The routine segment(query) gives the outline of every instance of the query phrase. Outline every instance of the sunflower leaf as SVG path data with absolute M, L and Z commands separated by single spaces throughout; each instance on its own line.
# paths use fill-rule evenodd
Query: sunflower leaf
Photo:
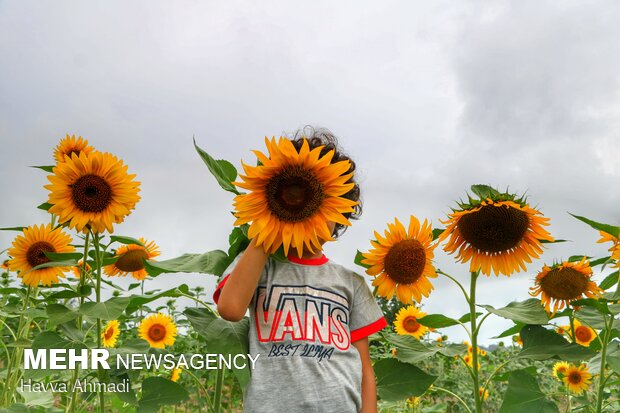
M 620 277 L 620 273 L 619 271 L 615 271 L 607 276 L 599 285 L 600 289 L 606 290 L 612 287 L 618 283 Z
M 620 227 L 615 226 L 594 221 L 587 218 L 569 213 L 573 217 L 587 224 L 593 228 L 611 235 L 617 238 L 620 238 Z
M 178 297 L 189 294 L 189 288 L 186 284 L 182 284 L 182 285 L 159 293 L 153 292 L 148 292 L 143 295 L 135 295 L 129 296 L 130 300 L 125 310 L 127 314 L 129 314 L 139 309 L 143 305 L 163 297 L 169 297 L 173 298 Z
M 61 261 L 76 260 L 76 261 L 82 258 L 83 254 L 78 252 L 62 253 L 58 253 L 46 251 L 44 251 L 45 256 L 51 260 L 55 262 Z
M 172 259 L 161 261 L 145 260 L 145 266 L 148 273 L 152 276 L 156 276 L 163 273 L 174 273 L 178 272 L 191 273 L 199 273 L 206 274 L 221 275 L 232 261 L 226 252 L 219 250 L 214 250 L 201 254 L 186 254 Z
M 53 173 L 53 170 L 54 166 L 52 165 L 39 166 L 35 166 L 31 165 L 30 167 L 35 168 L 37 168 L 45 171 L 51 173 Z
M 356 264 L 367 269 L 371 267 L 371 265 L 365 264 L 361 261 L 365 259 L 363 255 L 363 253 L 358 250 L 355 257 L 354 262 Z
M 193 138 L 195 148 L 199 155 L 219 184 L 224 190 L 239 195 L 239 193 L 233 183 L 237 177 L 237 170 L 231 163 L 225 160 L 216 160 L 196 144 L 195 138 Z
M 27 228 L 28 227 L 22 226 L 24 227 L 8 227 L 0 228 L 0 230 L 9 231 L 18 231 L 20 232 Z
M 605 301 L 592 298 L 584 298 L 586 299 L 581 299 L 570 302 L 572 306 L 584 306 L 591 307 L 597 309 L 600 313 L 605 314 L 611 314 L 608 307 L 607 303 Z
M 466 313 L 458 319 L 459 322 L 464 323 L 470 322 L 471 317 L 471 313 Z M 478 312 L 476 312 L 475 315 L 476 319 L 477 318 L 484 313 Z
M 130 302 L 131 298 L 129 297 L 114 297 L 104 302 L 89 302 L 83 303 L 80 307 L 79 312 L 88 318 L 93 320 L 97 319 L 106 320 L 112 320 L 116 319 L 123 313 Z
M 516 356 L 519 358 L 526 358 L 536 360 L 544 360 L 552 358 L 557 358 L 568 361 L 576 362 L 589 359 L 597 353 L 590 349 L 574 343 L 569 343 L 562 335 L 538 325 L 527 325 L 521 330 L 520 334 L 523 341 L 523 350 Z
M 513 320 L 513 321 L 525 324 L 548 324 L 549 319 L 545 310 L 540 301 L 540 300 L 532 298 L 521 302 L 511 302 L 505 307 L 497 309 L 489 305 L 478 305 L 481 307 L 492 313 L 501 317 Z
M 110 244 L 114 242 L 122 243 L 123 244 L 132 244 L 141 246 L 145 247 L 143 243 L 137 239 L 131 237 L 125 236 L 121 236 L 111 235 L 110 238 Z
M 500 408 L 499 413 L 515 413 L 526 412 L 549 413 L 555 413 L 559 412 L 558 408 L 555 403 L 547 399 L 545 394 L 541 391 L 538 383 L 535 377 L 530 374 L 525 370 L 516 370 L 510 373 L 508 387 L 504 399 Z
M 138 408 L 138 413 L 157 413 L 162 405 L 170 405 L 179 403 L 189 398 L 189 393 L 181 385 L 163 377 L 147 377 L 142 383 L 142 396 L 139 401 Z
M 37 208 L 42 210 L 47 211 L 53 206 L 51 203 L 46 202 L 37 206 Z
M 441 314 L 430 314 L 425 316 L 418 319 L 417 320 L 420 324 L 427 327 L 436 328 L 442 328 L 452 326 L 459 324 L 459 321 Z
M 515 335 L 515 334 L 519 334 L 519 333 L 524 326 L 526 324 L 516 322 L 515 325 L 509 328 L 498 335 L 494 337 L 491 338 L 496 339 L 497 339 Z
M 441 228 L 435 228 L 432 230 L 433 240 L 433 241 L 437 239 L 445 230 L 446 229 Z
M 438 377 L 431 375 L 416 367 L 408 363 L 402 363 L 394 359 L 383 359 L 376 362 L 373 366 L 377 380 L 377 392 L 381 399 L 387 401 L 393 401 L 402 400 L 409 397 L 422 395 Z

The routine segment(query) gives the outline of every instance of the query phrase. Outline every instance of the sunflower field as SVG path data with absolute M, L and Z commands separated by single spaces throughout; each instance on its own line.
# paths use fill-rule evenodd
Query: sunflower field
M 242 369 L 224 365 L 214 369 L 148 364 L 136 370 L 118 361 L 151 357 L 211 354 L 233 357 L 248 353 L 249 318 L 235 322 L 223 320 L 203 288 L 191 288 L 181 282 L 168 290 L 152 289 L 149 280 L 163 273 L 201 273 L 220 278 L 236 257 L 253 241 L 276 260 L 286 261 L 290 251 L 320 251 L 322 243 L 333 239 L 329 220 L 339 228 L 351 225 L 349 218 L 357 212 L 357 202 L 345 196 L 354 189 L 352 165 L 323 146 L 311 148 L 306 140 L 296 147 L 287 138 L 265 138 L 266 152 L 255 151 L 252 164 L 244 164 L 241 176 L 231 162 L 215 159 L 193 142 L 198 155 L 223 190 L 232 193 L 235 225 L 227 235 L 229 248 L 158 261 L 161 251 L 156 241 L 122 233 L 122 223 L 129 214 L 139 213 L 140 182 L 129 166 L 114 154 L 98 151 L 84 138 L 66 135 L 52 151 L 50 165 L 37 166 L 50 182 L 41 190 L 47 201 L 35 207 L 49 213 L 44 223 L 1 223 L 16 236 L 2 253 L 0 324 L 0 412 L 242 412 L 244 394 L 252 373 L 248 363 Z M 484 185 L 471 185 L 466 201 L 457 202 L 438 228 L 417 216 L 398 217 L 368 236 L 367 250 L 357 251 L 353 267 L 365 274 L 390 326 L 369 336 L 379 412 L 620 412 L 620 228 L 578 215 L 572 216 L 598 234 L 610 253 L 597 258 L 576 250 L 567 260 L 548 258 L 558 240 L 547 230 L 550 220 L 525 197 Z M 515 273 L 529 274 L 534 281 L 530 289 L 519 294 L 525 298 L 497 308 L 476 301 L 481 277 L 507 277 Z M 442 297 L 432 284 L 439 276 L 451 281 L 470 311 L 457 318 L 423 312 L 422 303 Z M 510 320 L 512 327 L 494 333 L 500 344 L 486 347 L 480 344 L 480 331 L 490 316 Z M 73 364 L 61 355 L 96 354 L 105 349 L 110 366 Z M 449 275 L 434 264 L 438 253 L 453 257 L 463 271 Z M 452 342 L 442 329 L 455 326 L 462 328 L 469 340 Z M 117 277 L 132 277 L 134 282 L 124 289 L 116 284 Z M 545 265 L 538 269 L 530 264 L 544 254 Z M 178 299 L 193 304 L 179 309 Z

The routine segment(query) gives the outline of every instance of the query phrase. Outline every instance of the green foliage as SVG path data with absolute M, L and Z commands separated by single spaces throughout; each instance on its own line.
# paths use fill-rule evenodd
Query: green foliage
M 522 413 L 526 412 L 537 413 L 558 413 L 559 411 L 555 403 L 547 399 L 546 395 L 542 392 L 535 377 L 524 370 L 516 370 L 511 373 L 509 380 L 509 385 L 501 407 L 498 413 Z
M 197 145 L 194 138 L 194 146 L 199 155 L 219 184 L 224 190 L 238 195 L 239 193 L 233 183 L 236 179 L 237 175 L 237 170 L 231 163 L 225 160 L 216 160 L 213 158 L 206 152 Z
M 422 395 L 438 377 L 426 373 L 417 367 L 407 363 L 403 363 L 394 359 L 383 359 L 378 361 L 374 364 L 374 368 L 376 379 L 377 392 L 380 398 L 387 401 L 401 400 L 408 397 Z
M 488 311 L 501 317 L 509 319 L 522 324 L 547 324 L 548 320 L 549 320 L 546 312 L 540 301 L 540 300 L 532 298 L 521 302 L 511 302 L 505 307 L 497 309 L 489 305 L 478 305 L 483 308 L 484 308 Z

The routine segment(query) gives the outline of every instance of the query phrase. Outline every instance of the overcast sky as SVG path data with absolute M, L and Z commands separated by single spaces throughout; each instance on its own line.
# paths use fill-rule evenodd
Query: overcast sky
M 141 202 L 115 233 L 154 240 L 162 249 L 162 259 L 226 247 L 233 220 L 230 214 L 232 195 L 221 190 L 193 149 L 192 139 L 217 158 L 253 162 L 252 149 L 264 149 L 263 137 L 290 132 L 306 124 L 329 127 L 357 164 L 363 193 L 364 215 L 340 240 L 325 247 L 328 257 L 363 273 L 352 261 L 357 249 L 367 250 L 373 229 L 381 229 L 396 216 L 405 222 L 411 213 L 439 224 L 472 183 L 485 183 L 529 194 L 531 202 L 552 219 L 551 235 L 572 241 L 550 246 L 543 257 L 547 263 L 575 254 L 602 255 L 607 248 L 595 242 L 599 234 L 569 216 L 567 211 L 616 225 L 620 224 L 618 180 L 620 175 L 620 2 L 528 1 L 466 2 L 346 1 L 280 2 L 201 1 L 0 1 L 0 134 L 2 141 L 0 227 L 46 223 L 49 217 L 35 206 L 47 200 L 45 173 L 27 166 L 51 164 L 53 148 L 66 133 L 84 136 L 99 150 L 112 152 L 124 160 L 141 182 Z M 542 261 L 509 278 L 481 278 L 478 302 L 498 306 L 526 298 Z M 459 317 L 467 308 L 455 285 L 440 278 L 423 309 Z M 205 275 L 169 274 L 148 282 L 147 288 L 167 288 L 183 283 L 204 285 L 211 296 L 215 277 Z M 437 249 L 437 265 L 467 282 L 467 266 L 455 265 L 452 258 Z M 485 342 L 512 323 L 492 316 L 481 332 Z M 8 248 L 15 233 L 0 232 L 0 249 Z M 462 333 L 448 329 L 451 338 L 462 337 Z

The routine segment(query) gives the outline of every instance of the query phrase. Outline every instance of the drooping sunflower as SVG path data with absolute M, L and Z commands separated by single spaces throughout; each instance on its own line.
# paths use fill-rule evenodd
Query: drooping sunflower
M 136 174 L 128 174 L 126 165 L 113 154 L 94 151 L 90 153 L 71 154 L 71 158 L 66 157 L 64 162 L 58 163 L 53 169 L 53 174 L 47 178 L 52 183 L 44 186 L 50 191 L 48 201 L 51 205 L 49 212 L 58 215 L 60 222 L 68 224 L 72 228 L 82 231 L 89 225 L 95 232 L 100 233 L 106 231 L 113 233 L 113 223 L 121 223 L 141 198 L 138 194 L 140 182 L 133 180 Z
M 569 262 L 567 261 L 550 267 L 545 265 L 542 270 L 537 276 L 535 280 L 535 286 L 530 288 L 530 295 L 534 296 L 541 295 L 541 301 L 548 313 L 553 314 L 562 309 L 573 301 L 580 299 L 584 297 L 593 298 L 600 295 L 602 291 L 591 279 L 593 273 L 588 261 L 584 258 L 580 261 Z
M 555 363 L 553 367 L 553 374 L 558 380 L 562 381 L 563 377 L 567 374 L 569 367 L 569 363 L 564 361 L 560 361 L 556 363 Z
M 65 156 L 71 158 L 72 154 L 80 155 L 82 152 L 87 154 L 92 152 L 94 148 L 88 144 L 88 140 L 85 139 L 80 136 L 76 139 L 75 135 L 71 135 L 67 134 L 65 138 L 61 139 L 59 143 L 56 147 L 54 151 L 54 156 L 57 162 L 65 162 Z
M 148 260 L 160 255 L 159 247 L 152 241 L 147 242 L 142 236 L 138 240 L 144 245 L 131 244 L 123 245 L 117 249 L 115 255 L 118 259 L 113 263 L 104 267 L 104 272 L 110 276 L 125 276 L 130 273 L 136 280 L 144 280 L 148 275 L 145 267 L 144 260 Z
M 361 262 L 370 266 L 366 271 L 369 275 L 376 276 L 372 284 L 377 287 L 377 294 L 389 300 L 395 294 L 402 303 L 409 304 L 414 300 L 420 303 L 423 296 L 428 297 L 433 287 L 429 280 L 438 276 L 432 264 L 436 245 L 433 241 L 432 228 L 426 219 L 421 226 L 419 220 L 411 214 L 408 231 L 396 218 L 393 224 L 388 223 L 388 228 L 382 237 L 377 231 L 373 232 L 377 241 L 371 241 L 373 248 L 368 252 L 363 254 L 364 258 Z
M 249 238 L 255 238 L 257 246 L 263 246 L 265 252 L 274 253 L 282 244 L 287 255 L 290 247 L 294 247 L 301 258 L 304 248 L 311 252 L 321 248 L 321 240 L 326 241 L 333 240 L 327 222 L 331 221 L 346 226 L 352 225 L 344 214 L 353 213 L 358 202 L 342 197 L 356 185 L 352 181 L 353 173 L 348 172 L 352 166 L 349 160 L 333 162 L 334 149 L 321 156 L 324 145 L 311 150 L 306 139 L 298 152 L 290 140 L 282 137 L 278 140 L 265 138 L 268 156 L 259 151 L 254 151 L 259 161 L 258 167 L 242 164 L 246 175 L 239 175 L 244 182 L 235 182 L 234 185 L 252 192 L 235 196 L 234 203 L 236 220 L 234 225 L 242 225 L 251 222 L 248 233 Z
M 579 320 L 575 319 L 574 322 L 574 327 L 575 339 L 576 343 L 580 344 L 580 345 L 588 347 L 593 340 L 597 337 L 597 333 L 593 329 L 586 325 L 583 325 Z
M 47 286 L 58 283 L 60 278 L 64 276 L 63 272 L 68 271 L 71 267 L 50 267 L 32 270 L 36 266 L 47 263 L 51 261 L 45 254 L 45 252 L 59 253 L 66 253 L 75 251 L 74 247 L 70 244 L 72 240 L 70 235 L 64 233 L 60 227 L 53 229 L 51 224 L 26 227 L 21 234 L 13 240 L 12 247 L 7 253 L 13 258 L 9 262 L 9 270 L 18 272 L 18 277 L 22 278 L 22 283 L 34 287 L 40 284 Z
M 572 393 L 578 394 L 588 389 L 591 381 L 592 375 L 588 372 L 588 368 L 584 363 L 578 367 L 574 365 L 570 365 L 562 379 L 564 383 Z
M 425 312 L 423 312 L 411 304 L 410 306 L 401 308 L 397 314 L 394 323 L 396 333 L 400 335 L 410 335 L 419 340 L 428 331 L 427 327 L 420 324 L 417 320 L 427 315 Z
M 72 267 L 71 269 L 73 273 L 78 279 L 81 278 L 82 274 L 84 270 L 84 264 L 83 260 L 80 260 L 77 266 Z M 86 265 L 85 270 L 88 271 L 86 272 L 91 271 L 91 267 L 87 262 Z
M 468 203 L 460 203 L 458 209 L 454 209 L 447 220 L 441 222 L 448 225 L 439 238 L 440 243 L 448 239 L 443 249 L 449 253 L 456 253 L 456 260 L 463 263 L 470 262 L 470 272 L 479 271 L 488 276 L 493 271 L 496 276 L 503 274 L 509 276 L 516 271 L 526 270 L 525 263 L 530 263 L 533 258 L 538 258 L 542 252 L 541 241 L 553 241 L 552 237 L 543 227 L 549 225 L 549 219 L 542 216 L 541 212 L 529 206 L 524 198 L 519 198 L 513 194 L 499 192 L 486 186 L 486 192 L 482 192 L 474 185 L 471 190 L 487 198 L 474 199 L 470 197 Z
M 120 334 L 120 324 L 118 320 L 110 320 L 106 325 L 103 330 L 101 334 L 102 342 L 103 346 L 110 348 L 115 347 L 117 339 Z
M 170 379 L 171 381 L 176 382 L 179 380 L 182 369 L 180 368 L 174 368 L 171 373 Z
M 147 341 L 151 347 L 163 349 L 167 346 L 173 345 L 176 339 L 177 329 L 175 324 L 170 316 L 160 313 L 149 315 L 139 324 L 138 333 L 139 337 Z

